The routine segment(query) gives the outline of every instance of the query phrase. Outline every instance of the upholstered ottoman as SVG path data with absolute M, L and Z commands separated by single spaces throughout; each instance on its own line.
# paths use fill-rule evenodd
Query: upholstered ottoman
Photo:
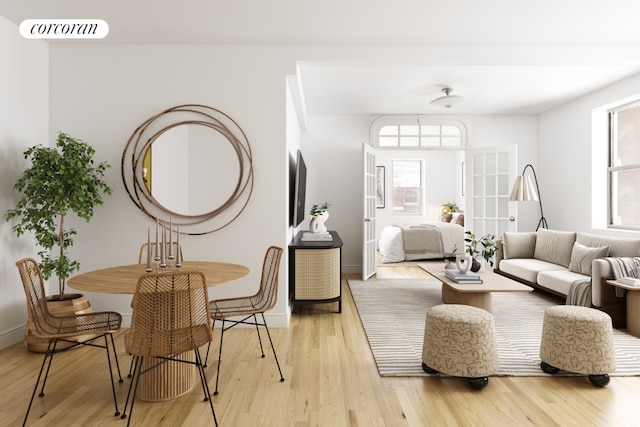
M 553 306 L 545 310 L 540 352 L 542 370 L 547 373 L 554 374 L 561 369 L 571 372 L 586 374 L 594 385 L 602 387 L 609 383 L 609 373 L 615 371 L 616 365 L 611 316 L 601 311 L 587 307 L 575 306 Z
M 485 310 L 472 306 L 453 304 L 445 304 L 432 307 L 427 311 L 422 356 L 422 366 L 426 373 L 440 373 L 466 378 L 471 387 L 478 390 L 483 388 L 489 383 L 487 376 L 496 372 L 499 367 L 493 315 Z

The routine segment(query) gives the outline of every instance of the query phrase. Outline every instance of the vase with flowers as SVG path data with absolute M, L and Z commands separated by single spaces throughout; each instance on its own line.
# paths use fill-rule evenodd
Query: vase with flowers
M 490 267 L 494 267 L 495 256 L 497 251 L 496 236 L 491 234 L 488 234 L 478 238 L 471 231 L 466 230 L 464 239 L 467 253 L 471 255 L 472 259 L 471 271 L 476 272 L 481 268 L 481 264 L 478 258 L 480 258 L 490 265 Z
M 310 222 L 310 231 L 316 233 L 326 233 L 327 231 L 325 224 L 329 217 L 328 208 L 330 205 L 327 201 L 321 205 L 314 204 L 310 210 L 311 221 Z

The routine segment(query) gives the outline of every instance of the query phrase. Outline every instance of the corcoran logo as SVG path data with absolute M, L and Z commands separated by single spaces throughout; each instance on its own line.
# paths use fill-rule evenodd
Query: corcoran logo
M 109 26 L 104 20 L 100 19 L 26 19 L 20 24 L 19 29 L 20 33 L 24 38 L 33 39 L 101 39 L 107 36 L 109 32 Z

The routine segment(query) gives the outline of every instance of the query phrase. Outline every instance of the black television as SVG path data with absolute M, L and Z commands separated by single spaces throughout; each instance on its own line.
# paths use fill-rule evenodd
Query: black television
M 305 204 L 306 190 L 307 168 L 300 150 L 298 150 L 295 171 L 295 177 L 293 189 L 293 196 L 292 203 L 293 205 L 292 226 L 297 227 L 304 221 L 306 214 Z

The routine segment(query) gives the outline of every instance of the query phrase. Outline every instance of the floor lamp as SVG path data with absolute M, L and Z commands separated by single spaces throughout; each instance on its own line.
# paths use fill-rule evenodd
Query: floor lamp
M 517 177 L 508 201 L 534 201 L 539 202 L 541 219 L 540 219 L 537 226 L 536 231 L 541 227 L 548 229 L 546 218 L 544 217 L 537 177 L 534 169 L 531 164 L 527 164 L 523 170 L 522 175 Z M 530 177 L 525 175 L 527 168 L 531 168 L 535 182 L 535 188 Z

